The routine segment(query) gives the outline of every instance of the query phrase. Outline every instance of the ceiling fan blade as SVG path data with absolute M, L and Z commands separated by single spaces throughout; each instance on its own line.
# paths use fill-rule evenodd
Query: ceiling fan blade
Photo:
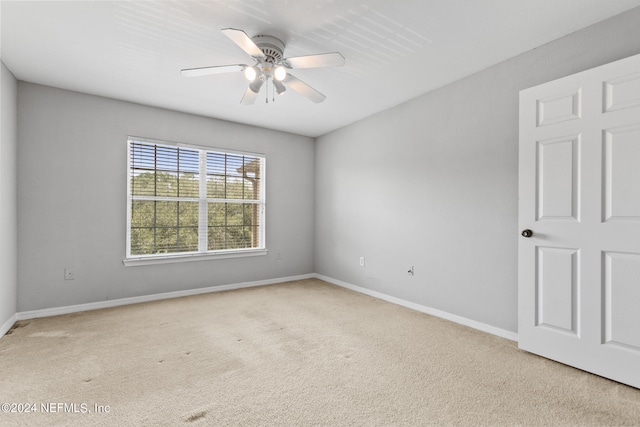
M 242 98 L 240 103 L 243 105 L 250 105 L 254 104 L 259 94 L 255 92 L 249 87 L 248 86 Z
M 231 65 L 215 66 L 205 67 L 186 69 L 181 70 L 182 75 L 186 77 L 192 77 L 208 75 L 219 74 L 233 72 L 238 71 L 242 71 L 247 65 L 237 64 L 235 65 Z
M 285 58 L 283 61 L 286 67 L 293 69 L 312 68 L 338 66 L 343 66 L 345 63 L 345 59 L 339 52 L 334 52 L 332 53 L 328 53 L 313 55 Z
M 288 86 L 294 90 L 307 98 L 315 103 L 323 102 L 327 97 L 307 84 L 292 75 L 287 73 L 287 76 L 284 81 Z
M 241 30 L 231 28 L 221 29 L 222 32 L 245 52 L 252 57 L 257 59 L 261 59 L 265 58 L 265 56 L 261 49 L 257 46 L 245 32 Z

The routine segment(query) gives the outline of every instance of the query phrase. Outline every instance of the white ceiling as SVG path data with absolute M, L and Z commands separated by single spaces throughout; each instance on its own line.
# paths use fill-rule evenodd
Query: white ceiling
M 640 5 L 640 0 L 225 0 L 199 1 L 1 1 L 1 59 L 18 79 L 98 95 L 315 137 L 393 106 L 599 21 Z M 268 105 L 264 101 L 264 86 L 255 106 L 242 106 L 239 102 L 248 84 L 240 73 L 188 78 L 181 76 L 180 69 L 225 64 L 250 63 L 248 56 L 219 31 L 228 27 L 242 29 L 250 36 L 267 33 L 286 42 L 285 57 L 339 51 L 346 59 L 345 67 L 293 70 L 293 74 L 326 95 L 326 101 L 316 105 L 290 89 Z

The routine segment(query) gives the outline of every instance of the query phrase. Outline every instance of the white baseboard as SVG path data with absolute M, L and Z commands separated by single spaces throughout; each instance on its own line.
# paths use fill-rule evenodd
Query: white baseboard
M 460 316 L 419 304 L 408 301 L 379 292 L 355 285 L 323 275 L 315 274 L 314 277 L 327 282 L 361 293 L 380 299 L 424 313 L 460 324 L 485 332 L 507 339 L 518 342 L 518 334 L 516 333 L 489 325 Z
M 5 323 L 0 326 L 0 338 L 2 338 L 13 326 L 17 320 L 17 315 L 13 314 Z
M 443 311 L 388 295 L 323 275 L 313 273 L 303 275 L 217 286 L 133 297 L 75 305 L 19 312 L 10 317 L 0 328 L 0 337 L 4 336 L 17 321 L 99 309 L 180 297 L 245 288 L 269 285 L 298 280 L 317 278 L 326 282 L 383 300 L 463 325 L 513 341 L 519 340 L 517 333 L 502 329 Z
M 194 289 L 133 297 L 67 306 L 49 308 L 37 310 L 19 312 L 14 315 L 14 320 L 24 320 L 79 312 L 120 306 L 125 305 L 161 300 L 230 290 L 269 285 L 286 282 L 314 278 L 314 274 L 303 275 L 256 281 Z

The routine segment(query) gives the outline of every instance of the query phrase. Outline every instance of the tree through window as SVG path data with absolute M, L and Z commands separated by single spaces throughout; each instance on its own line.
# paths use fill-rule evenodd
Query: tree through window
M 127 258 L 177 254 L 226 252 L 259 249 L 264 249 L 264 170 L 265 158 L 259 155 L 206 150 L 196 147 L 159 143 L 145 140 L 129 139 L 129 197 Z

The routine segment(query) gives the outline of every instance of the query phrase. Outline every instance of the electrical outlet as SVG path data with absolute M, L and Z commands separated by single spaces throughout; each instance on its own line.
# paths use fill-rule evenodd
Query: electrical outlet
M 75 270 L 72 268 L 65 268 L 64 271 L 64 280 L 75 280 Z
M 408 273 L 409 276 L 414 276 L 414 266 L 411 266 L 407 273 Z
M 282 254 L 281 252 L 277 252 L 276 258 L 277 260 L 281 260 L 282 258 Z
M 365 257 L 360 257 L 359 261 L 359 265 L 362 267 L 366 266 L 365 265 Z

